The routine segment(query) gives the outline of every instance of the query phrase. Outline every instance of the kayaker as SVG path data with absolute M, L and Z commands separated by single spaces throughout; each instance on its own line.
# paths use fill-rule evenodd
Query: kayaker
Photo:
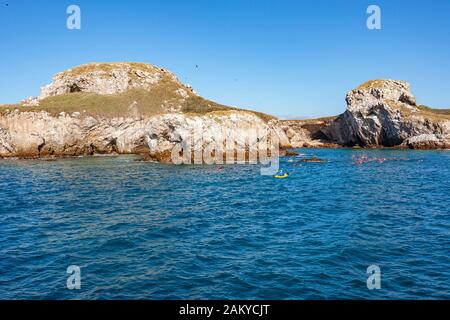
M 283 169 L 280 169 L 276 175 L 275 174 L 275 178 L 287 178 L 289 176 L 288 172 Z

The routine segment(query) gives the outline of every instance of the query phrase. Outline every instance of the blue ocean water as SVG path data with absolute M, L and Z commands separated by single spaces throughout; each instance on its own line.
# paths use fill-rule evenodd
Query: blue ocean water
M 387 299 L 450 298 L 450 151 L 350 150 L 301 149 L 302 156 L 283 158 L 280 164 L 292 174 L 288 179 L 277 179 L 260 175 L 259 166 L 231 165 L 218 170 L 213 166 L 179 166 L 140 162 L 133 156 L 51 160 L 0 160 L 0 299 Z M 81 290 L 68 290 L 66 270 L 71 264 L 81 267 Z M 372 264 L 381 268 L 381 290 L 368 290 L 366 270 Z M 371 162 L 355 165 L 352 157 L 362 156 L 395 158 L 399 161 Z M 326 163 L 305 163 L 295 166 L 302 157 L 318 156 Z

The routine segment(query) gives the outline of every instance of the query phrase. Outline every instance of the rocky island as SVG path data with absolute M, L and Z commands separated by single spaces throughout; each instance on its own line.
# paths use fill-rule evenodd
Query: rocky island
M 277 136 L 281 150 L 302 147 L 390 147 L 424 149 L 450 149 L 450 109 L 433 109 L 418 105 L 407 82 L 388 80 L 369 81 L 347 94 L 347 110 L 339 116 L 320 119 L 294 121 L 290 120 L 281 120 L 269 115 L 219 104 L 201 97 L 191 87 L 180 82 L 175 75 L 164 69 L 144 63 L 91 63 L 58 73 L 50 84 L 42 88 L 40 97 L 28 99 L 17 105 L 0 105 L 0 157 L 23 157 L 74 156 L 100 154 L 141 154 L 150 159 L 162 162 L 169 162 L 172 148 L 183 140 L 192 128 L 201 129 L 203 136 L 202 147 L 214 140 L 219 132 L 229 132 L 251 128 Z

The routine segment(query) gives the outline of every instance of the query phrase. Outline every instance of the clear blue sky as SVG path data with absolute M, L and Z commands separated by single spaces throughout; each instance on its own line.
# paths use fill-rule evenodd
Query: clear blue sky
M 175 72 L 182 81 L 190 84 L 203 96 L 221 103 L 253 109 L 284 117 L 333 115 L 345 110 L 345 93 L 369 79 L 389 78 L 409 81 L 419 103 L 442 108 L 450 108 L 450 0 L 418 1 L 394 0 L 317 0 L 313 1 L 255 0 L 69 0 L 0 0 L 0 103 L 12 103 L 32 95 L 38 95 L 41 86 L 50 82 L 53 74 L 76 65 L 94 61 L 138 61 L 152 63 Z M 78 4 L 82 11 L 82 30 L 76 31 L 66 29 L 66 7 L 71 4 Z M 382 11 L 382 30 L 371 31 L 366 28 L 366 10 L 369 4 L 378 4 Z

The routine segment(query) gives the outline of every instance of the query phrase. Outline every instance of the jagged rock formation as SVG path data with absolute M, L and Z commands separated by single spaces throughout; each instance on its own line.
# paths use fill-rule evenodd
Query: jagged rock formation
M 150 90 L 157 84 L 164 80 L 170 81 L 177 84 L 180 88 L 178 89 L 180 96 L 187 98 L 188 96 L 187 92 L 181 88 L 185 85 L 178 81 L 175 75 L 164 69 L 150 65 L 141 63 L 92 63 L 64 71 L 55 75 L 52 83 L 42 88 L 40 100 L 53 96 L 77 92 L 84 92 L 102 94 L 118 94 L 133 89 L 141 89 Z M 191 87 L 185 86 L 192 92 Z
M 348 146 L 357 145 L 367 147 L 385 146 L 389 147 L 400 146 L 412 148 L 448 148 L 450 144 L 450 116 L 444 112 L 440 115 L 439 111 L 416 105 L 415 97 L 411 94 L 409 84 L 401 81 L 387 80 L 375 80 L 366 83 L 347 94 L 347 110 L 335 121 L 322 130 L 329 139 L 341 145 Z
M 0 155 L 3 154 L 9 154 L 13 152 L 13 147 L 11 144 L 11 138 L 9 133 L 10 132 L 0 127 Z

